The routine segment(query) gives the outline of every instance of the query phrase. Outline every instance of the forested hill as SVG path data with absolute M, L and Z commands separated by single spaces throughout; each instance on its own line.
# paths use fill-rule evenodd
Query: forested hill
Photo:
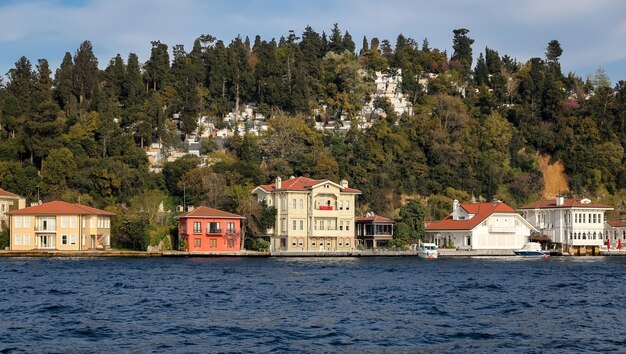
M 399 34 L 395 40 L 364 38 L 358 48 L 350 34 L 336 25 L 326 35 L 307 26 L 301 34 L 291 31 L 281 39 L 239 38 L 228 41 L 201 34 L 190 48 L 153 41 L 150 59 L 142 63 L 136 54 L 112 58 L 104 70 L 99 69 L 99 59 L 94 56 L 92 43 L 86 41 L 72 54 L 68 51 L 54 74 L 45 58 L 33 62 L 22 56 L 8 73 L 0 91 L 0 187 L 33 200 L 60 199 L 103 207 L 136 207 L 150 198 L 170 197 L 170 208 L 185 196 L 187 204 L 204 205 L 252 214 L 248 193 L 253 185 L 270 182 L 273 178 L 306 175 L 314 178 L 347 179 L 351 186 L 363 190 L 359 207 L 392 217 L 406 197 L 419 198 L 428 205 L 428 218 L 438 219 L 449 212 L 451 199 L 497 198 L 515 206 L 540 198 L 544 183 L 537 159 L 543 155 L 564 165 L 569 187 L 561 192 L 611 202 L 625 190 L 624 149 L 626 142 L 626 82 L 620 80 L 614 87 L 601 70 L 587 80 L 561 70 L 559 59 L 564 53 L 557 39 L 547 43 L 545 53 L 521 63 L 494 48 L 474 48 L 470 31 L 461 28 L 451 32 L 452 54 L 431 47 L 426 39 L 418 41 Z M 216 128 L 226 127 L 223 117 L 251 102 L 268 120 L 268 129 L 260 135 L 237 135 L 224 141 L 202 140 L 205 162 L 190 156 L 164 164 L 162 173 L 149 173 L 145 147 L 160 141 L 167 150 L 182 146 L 184 136 L 197 132 L 198 117 L 207 116 Z M 368 129 L 355 129 L 363 118 L 360 110 L 375 92 L 375 72 L 402 73 L 400 89 L 413 106 L 412 114 L 396 115 L 388 99 L 376 98 L 375 107 L 383 111 Z M 350 121 L 353 128 L 343 133 L 314 129 L 315 122 Z M 181 119 L 178 127 L 171 119 L 176 114 Z

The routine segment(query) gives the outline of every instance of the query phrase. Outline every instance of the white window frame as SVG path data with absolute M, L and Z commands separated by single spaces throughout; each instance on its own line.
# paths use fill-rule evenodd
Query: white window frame
M 21 246 L 22 244 L 22 235 L 20 234 L 15 234 L 14 239 L 14 245 L 17 246 Z
M 19 228 L 23 227 L 22 226 L 22 216 L 15 216 L 14 219 L 14 227 Z
M 73 234 L 69 235 L 69 244 L 72 245 L 76 245 L 76 234 Z
M 23 227 L 26 228 L 30 228 L 30 216 L 23 216 Z
M 30 234 L 23 234 L 22 237 L 23 237 L 22 244 L 26 246 L 29 246 L 30 244 Z
M 62 216 L 61 219 L 61 227 L 63 228 L 67 228 L 68 226 L 68 216 Z
M 75 215 L 71 216 L 70 215 L 69 220 L 70 228 L 76 228 L 77 226 L 77 216 L 73 216 Z

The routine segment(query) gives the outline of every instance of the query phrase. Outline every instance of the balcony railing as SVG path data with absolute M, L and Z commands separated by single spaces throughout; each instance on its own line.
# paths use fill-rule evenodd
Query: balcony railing
M 333 210 L 333 206 L 319 206 L 319 208 L 317 209 L 322 210 Z
M 35 228 L 35 232 L 56 232 L 56 227 L 54 226 L 50 226 L 50 225 L 43 227 L 45 226 L 37 226 L 36 224 Z
M 208 229 L 207 231 L 206 229 L 206 234 L 209 235 L 221 235 L 222 233 L 221 229 Z

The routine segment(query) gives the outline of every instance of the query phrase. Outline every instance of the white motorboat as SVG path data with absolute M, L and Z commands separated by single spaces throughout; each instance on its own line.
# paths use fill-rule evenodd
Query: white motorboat
M 436 244 L 432 243 L 422 243 L 418 249 L 418 255 L 420 258 L 429 259 L 437 259 L 438 257 L 438 249 Z
M 534 257 L 541 257 L 546 258 L 550 255 L 549 251 L 542 250 L 540 243 L 536 242 L 529 242 L 524 245 L 522 249 L 514 250 L 515 255 L 519 256 Z

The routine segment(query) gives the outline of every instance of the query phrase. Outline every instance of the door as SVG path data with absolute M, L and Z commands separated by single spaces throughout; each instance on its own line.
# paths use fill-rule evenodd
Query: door
M 95 235 L 91 235 L 91 248 L 94 249 L 96 248 L 96 237 Z

